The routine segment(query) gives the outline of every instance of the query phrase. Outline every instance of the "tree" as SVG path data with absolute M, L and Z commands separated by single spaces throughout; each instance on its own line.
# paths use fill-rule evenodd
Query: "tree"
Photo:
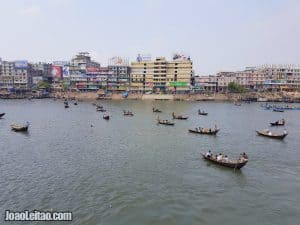
M 241 85 L 234 82 L 230 82 L 228 85 L 228 88 L 229 92 L 237 93 L 241 93 L 245 92 L 245 88 Z
M 37 85 L 38 90 L 39 89 L 43 89 L 48 90 L 50 89 L 50 84 L 46 81 L 39 81 Z

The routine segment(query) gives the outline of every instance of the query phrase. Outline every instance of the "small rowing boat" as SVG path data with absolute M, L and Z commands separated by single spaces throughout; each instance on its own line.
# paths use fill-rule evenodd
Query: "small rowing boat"
M 274 108 L 273 111 L 276 112 L 284 112 L 284 110 L 279 108 Z
M 110 119 L 110 116 L 108 115 L 103 115 L 103 119 L 108 120 Z
M 226 167 L 234 169 L 240 169 L 247 164 L 248 160 L 248 159 L 241 157 L 240 159 L 236 160 L 217 160 L 217 157 L 213 155 L 209 156 L 205 156 L 207 155 L 201 153 L 201 154 L 203 158 L 204 159 L 216 164 Z
M 221 129 L 219 129 L 215 127 L 214 129 L 208 128 L 201 128 L 189 129 L 188 131 L 191 133 L 203 134 L 210 135 L 216 135 L 219 131 Z
M 174 111 L 172 114 L 173 119 L 183 120 L 187 120 L 188 118 L 188 116 L 179 115 L 175 115 Z
M 279 120 L 275 122 L 271 122 L 270 125 L 273 126 L 284 126 L 285 125 L 285 121 L 286 120 L 283 119 Z
M 160 117 L 157 118 L 158 124 L 173 126 L 174 124 L 175 126 L 175 123 L 168 120 L 162 120 L 158 118 Z
M 208 113 L 204 111 L 201 111 L 199 108 L 198 113 L 198 115 L 208 115 Z
M 26 122 L 26 125 L 11 124 L 11 128 L 12 130 L 17 132 L 22 131 L 27 131 L 29 126 L 29 122 Z
M 123 110 L 123 115 L 126 116 L 134 116 L 134 114 L 130 111 Z
M 280 134 L 272 132 L 267 129 L 260 131 L 256 131 L 257 134 L 262 136 L 271 138 L 276 139 L 284 139 L 288 134 L 286 130 L 284 130 L 283 134 Z
M 6 113 L 1 113 L 0 116 L 1 119 L 5 114 Z
M 162 111 L 158 109 L 153 107 L 152 110 L 153 112 L 157 113 L 161 113 Z

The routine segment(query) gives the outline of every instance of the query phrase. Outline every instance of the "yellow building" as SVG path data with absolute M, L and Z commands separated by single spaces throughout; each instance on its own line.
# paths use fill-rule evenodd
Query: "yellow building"
M 192 62 L 189 58 L 181 57 L 173 57 L 173 61 L 168 61 L 163 57 L 158 57 L 153 61 L 149 60 L 149 58 L 145 59 L 139 56 L 137 61 L 131 63 L 131 91 L 142 92 L 146 92 L 151 91 L 158 92 L 162 91 L 163 92 L 186 92 L 190 90 L 190 85 L 193 72 Z

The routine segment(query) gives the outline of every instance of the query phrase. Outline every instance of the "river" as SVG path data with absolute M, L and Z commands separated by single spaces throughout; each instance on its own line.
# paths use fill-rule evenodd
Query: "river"
M 90 102 L 79 102 L 78 106 L 71 104 L 69 109 L 65 109 L 62 102 L 49 99 L 37 100 L 0 100 L 0 112 L 7 113 L 0 121 L 0 175 L 0 220 L 4 221 L 4 212 L 9 209 L 14 211 L 33 210 L 50 211 L 71 211 L 73 215 L 73 222 L 52 222 L 51 224 L 117 225 L 214 225 L 218 224 L 269 225 L 297 225 L 300 220 L 300 148 L 300 111 L 293 110 L 280 113 L 264 110 L 256 103 L 235 106 L 231 103 L 127 100 L 123 101 L 105 101 L 101 102 L 112 118 L 108 121 L 103 120 L 101 115 Z M 249 163 L 240 171 L 235 171 L 212 164 L 201 159 L 200 153 L 208 150 L 215 152 L 223 152 L 231 158 L 236 158 L 241 152 L 248 152 Z M 269 127 L 269 122 L 283 118 L 287 120 L 286 128 L 290 134 L 283 140 L 274 140 L 256 135 L 255 130 Z M 151 110 L 153 105 L 164 112 L 158 115 L 163 119 L 171 119 L 172 111 L 189 116 L 187 121 L 176 120 L 174 128 L 156 124 L 156 115 Z M 188 128 L 201 127 L 213 127 L 216 123 L 221 129 L 217 136 L 196 135 L 187 132 Z M 17 133 L 10 130 L 10 123 L 22 123 L 30 121 L 29 131 L 25 133 Z M 126 118 L 122 113 L 123 109 L 130 110 L 136 115 Z M 208 116 L 199 116 L 196 111 L 200 108 L 208 112 Z M 45 222 L 26 222 L 26 224 L 49 224 Z M 269 128 L 276 131 L 282 131 L 283 127 Z M 3 222 L 7 224 L 25 224 L 20 222 Z

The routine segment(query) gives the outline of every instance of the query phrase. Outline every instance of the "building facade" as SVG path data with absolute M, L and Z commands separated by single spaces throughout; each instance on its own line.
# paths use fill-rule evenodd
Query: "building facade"
M 167 61 L 165 57 L 158 57 L 153 60 L 147 58 L 146 60 L 141 57 L 138 57 L 136 62 L 131 62 L 131 91 L 144 93 L 149 91 L 156 92 L 171 92 L 175 93 L 182 92 L 188 92 L 191 88 L 191 84 L 193 72 L 193 66 L 192 61 L 188 58 L 175 58 L 171 61 Z

